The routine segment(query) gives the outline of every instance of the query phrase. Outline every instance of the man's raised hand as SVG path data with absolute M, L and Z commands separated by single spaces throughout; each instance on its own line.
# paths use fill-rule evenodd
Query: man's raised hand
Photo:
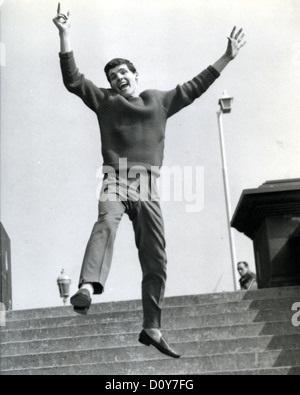
M 226 52 L 226 57 L 227 55 L 230 59 L 234 59 L 238 54 L 240 50 L 246 43 L 245 39 L 245 35 L 243 31 L 243 29 L 241 29 L 237 31 L 237 27 L 234 27 L 231 33 L 230 37 L 228 37 L 228 46 Z
M 57 11 L 57 15 L 53 20 L 54 24 L 55 24 L 61 33 L 65 33 L 65 32 L 69 31 L 69 30 L 71 26 L 71 14 L 69 10 L 67 14 L 63 14 L 61 11 L 61 5 L 59 2 Z

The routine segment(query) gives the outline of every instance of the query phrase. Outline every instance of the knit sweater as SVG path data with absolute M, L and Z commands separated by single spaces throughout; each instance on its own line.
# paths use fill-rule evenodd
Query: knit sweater
M 110 166 L 119 171 L 120 158 L 126 159 L 128 168 L 135 166 L 144 166 L 148 171 L 154 166 L 157 170 L 162 166 L 164 153 L 165 137 L 166 126 L 168 118 L 192 103 L 203 94 L 220 75 L 216 69 L 210 66 L 192 80 L 169 91 L 149 90 L 142 92 L 139 96 L 128 99 L 111 89 L 99 88 L 78 71 L 73 52 L 60 55 L 60 60 L 64 84 L 69 91 L 80 97 L 87 106 L 96 113 L 100 128 L 104 166 Z

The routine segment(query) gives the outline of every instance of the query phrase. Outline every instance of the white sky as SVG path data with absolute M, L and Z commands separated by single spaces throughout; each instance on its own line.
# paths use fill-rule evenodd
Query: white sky
M 126 57 L 133 61 L 139 72 L 141 90 L 150 88 L 169 89 L 192 78 L 222 55 L 226 47 L 226 38 L 235 24 L 244 28 L 247 35 L 247 44 L 236 59 L 202 98 L 172 118 L 168 123 L 164 164 L 170 166 L 205 166 L 205 205 L 202 213 L 185 213 L 185 202 L 163 202 L 169 265 L 167 296 L 233 290 L 232 277 L 226 219 L 217 118 L 218 100 L 225 88 L 234 98 L 233 112 L 224 119 L 224 124 L 232 204 L 235 209 L 243 189 L 257 187 L 267 180 L 299 177 L 300 147 L 298 110 L 300 86 L 300 1 L 292 0 L 112 0 L 108 2 L 96 0 L 62 1 L 65 10 L 71 7 L 73 15 L 72 40 L 78 66 L 86 76 L 100 86 L 108 87 L 102 68 L 112 57 Z M 76 291 L 83 254 L 93 225 L 97 218 L 96 188 L 99 182 L 96 178 L 96 171 L 102 162 L 98 127 L 95 115 L 77 98 L 68 93 L 63 86 L 58 62 L 59 38 L 52 20 L 57 10 L 57 0 L 6 0 L 1 8 L 1 43 L 6 52 L 6 64 L 1 69 L 1 219 L 11 238 L 13 274 L 13 301 L 15 309 L 60 305 L 56 280 L 63 266 L 72 278 L 72 292 Z M 95 298 L 95 302 L 140 298 L 141 273 L 130 222 L 125 216 L 117 236 L 114 260 L 105 295 Z M 248 260 L 254 270 L 254 259 L 251 241 L 236 232 L 237 260 Z

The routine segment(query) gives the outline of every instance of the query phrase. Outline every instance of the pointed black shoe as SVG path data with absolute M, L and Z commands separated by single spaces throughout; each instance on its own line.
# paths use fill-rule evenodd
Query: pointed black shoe
M 177 359 L 182 357 L 178 354 L 173 350 L 171 348 L 167 343 L 163 337 L 161 339 L 159 343 L 155 341 L 143 330 L 140 335 L 139 340 L 139 342 L 147 346 L 153 345 L 154 347 L 162 353 L 166 355 Z
M 86 289 L 80 289 L 71 299 L 71 303 L 74 307 L 74 311 L 78 314 L 83 315 L 87 315 L 88 312 L 91 305 L 92 300 L 90 294 L 90 292 Z

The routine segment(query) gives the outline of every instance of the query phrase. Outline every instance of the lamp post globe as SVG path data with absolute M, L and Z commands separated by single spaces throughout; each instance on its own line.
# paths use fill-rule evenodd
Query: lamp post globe
M 65 306 L 70 295 L 70 290 L 71 280 L 69 276 L 65 274 L 65 272 L 63 268 L 62 271 L 60 275 L 57 280 L 57 283 L 59 288 L 60 296 L 63 300 Z
M 226 90 L 224 90 L 223 94 L 219 101 L 219 103 L 221 107 L 221 112 L 226 114 L 231 112 L 232 108 L 233 97 L 229 96 Z

